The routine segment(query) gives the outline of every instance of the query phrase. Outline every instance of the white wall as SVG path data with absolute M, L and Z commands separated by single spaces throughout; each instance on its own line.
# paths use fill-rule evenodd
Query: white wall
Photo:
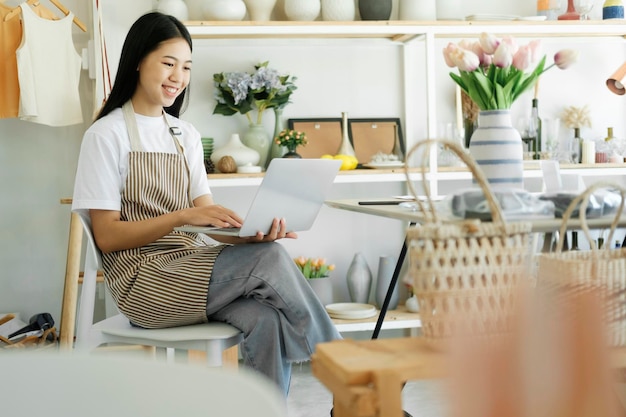
M 255 63 L 268 60 L 273 67 L 297 76 L 298 88 L 283 117 L 338 117 L 343 110 L 352 117 L 400 117 L 416 126 L 411 142 L 426 136 L 423 71 L 421 66 L 422 46 L 416 44 L 408 57 L 416 67 L 415 90 L 410 92 L 416 102 L 417 113 L 405 115 L 401 66 L 403 47 L 383 42 L 356 42 L 312 40 L 299 42 L 284 40 L 233 42 L 195 40 L 194 45 L 194 62 L 191 106 L 183 117 L 193 122 L 203 135 L 215 137 L 217 147 L 233 132 L 242 132 L 246 124 L 243 116 L 213 116 L 212 76 L 215 72 L 250 69 Z M 81 89 L 86 124 L 67 128 L 52 128 L 15 120 L 0 120 L 0 181 L 3 197 L 0 202 L 2 216 L 0 232 L 0 312 L 21 312 L 25 319 L 36 312 L 49 311 L 57 321 L 60 317 L 70 207 L 59 205 L 59 198 L 71 196 L 75 167 L 82 134 L 91 116 L 94 87 L 84 71 Z M 595 126 L 583 135 L 599 138 L 610 124 L 615 126 L 616 135 L 625 136 L 623 98 L 611 95 L 604 86 L 605 79 L 624 59 L 623 41 L 609 41 L 601 48 L 596 41 L 546 39 L 545 48 L 550 54 L 562 47 L 569 46 L 581 49 L 581 62 L 565 73 L 554 68 L 542 78 L 540 99 L 543 118 L 557 116 L 564 105 L 590 105 Z M 366 255 L 371 269 L 376 272 L 378 256 L 383 254 L 396 255 L 402 242 L 402 223 L 395 221 L 343 212 L 324 207 L 313 230 L 301 234 L 299 240 L 284 242 L 292 255 L 321 256 L 338 265 L 334 278 L 337 300 L 347 300 L 347 291 L 343 277 L 355 252 L 360 251 Z M 105 16 L 110 58 L 115 71 L 118 49 L 130 24 L 142 11 L 150 8 L 150 0 L 136 2 L 106 0 Z M 535 1 L 518 2 L 510 0 L 498 2 L 484 0 L 462 2 L 464 14 L 489 13 L 534 14 Z M 401 183 L 337 185 L 333 186 L 331 198 L 386 196 L 405 193 Z M 454 86 L 441 62 L 437 88 L 437 110 L 441 120 L 453 120 Z M 217 200 L 242 212 L 254 191 L 252 187 L 220 188 L 213 189 Z M 64 4 L 90 26 L 91 13 L 85 0 L 63 0 Z M 530 109 L 529 95 L 515 104 L 514 111 L 521 114 Z M 76 28 L 74 32 L 77 50 L 83 48 L 88 37 Z M 263 119 L 269 131 L 273 131 L 273 116 L 270 112 Z M 19 0 L 8 0 L 7 4 L 17 4 Z

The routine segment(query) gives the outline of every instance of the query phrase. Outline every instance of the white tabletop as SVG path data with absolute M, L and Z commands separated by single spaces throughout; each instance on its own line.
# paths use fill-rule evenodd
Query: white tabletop
M 396 219 L 408 222 L 422 223 L 424 219 L 423 215 L 417 211 L 395 205 L 386 204 L 382 205 L 360 205 L 359 202 L 388 201 L 394 200 L 393 198 L 381 199 L 383 198 L 367 199 L 355 199 L 328 200 L 324 203 L 330 207 L 361 213 Z M 562 223 L 562 219 L 544 219 L 530 218 L 526 220 L 532 223 L 532 232 L 554 232 L 560 229 Z M 614 218 L 614 215 L 610 215 L 599 218 L 588 219 L 587 223 L 590 229 L 602 229 L 609 228 Z M 567 230 L 577 230 L 581 229 L 580 220 L 577 218 L 573 218 L 568 221 Z M 617 227 L 626 227 L 626 215 L 622 214 Z M 456 219 L 451 219 L 448 221 L 456 221 Z M 399 203 L 404 200 L 398 200 Z

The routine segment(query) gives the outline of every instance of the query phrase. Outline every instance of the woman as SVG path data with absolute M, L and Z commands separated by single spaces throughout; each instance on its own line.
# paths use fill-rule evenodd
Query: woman
M 79 158 L 73 201 L 73 210 L 89 214 L 96 243 L 103 254 L 105 280 L 119 308 L 135 325 L 151 328 L 185 325 L 210 320 L 226 322 L 242 330 L 244 337 L 242 352 L 245 363 L 270 377 L 287 393 L 291 374 L 291 363 L 308 360 L 317 343 L 340 337 L 321 305 L 289 255 L 275 240 L 298 237 L 287 231 L 284 219 L 275 219 L 269 233 L 247 238 L 213 237 L 222 244 L 211 243 L 203 236 L 175 231 L 175 227 L 188 224 L 238 228 L 243 221 L 236 213 L 213 202 L 204 169 L 200 134 L 188 123 L 177 118 L 186 100 L 191 70 L 192 41 L 186 28 L 176 18 L 158 13 L 149 13 L 138 19 L 131 28 L 124 43 L 117 75 L 110 95 L 94 123 L 85 133 Z

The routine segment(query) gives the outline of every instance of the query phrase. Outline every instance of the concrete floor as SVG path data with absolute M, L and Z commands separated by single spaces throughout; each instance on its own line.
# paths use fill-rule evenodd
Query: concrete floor
M 332 406 L 332 394 L 311 374 L 310 363 L 295 366 L 293 370 L 291 387 L 288 402 L 289 417 L 328 417 Z M 414 417 L 444 417 L 445 413 L 441 381 L 410 381 L 403 390 L 403 399 L 404 409 Z

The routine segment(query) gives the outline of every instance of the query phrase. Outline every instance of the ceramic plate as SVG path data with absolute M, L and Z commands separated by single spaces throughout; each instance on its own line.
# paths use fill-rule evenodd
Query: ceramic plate
M 375 316 L 377 313 L 375 306 L 369 304 L 355 303 L 338 303 L 334 304 L 330 304 L 325 307 L 327 311 L 332 318 L 345 319 L 361 319 Z
M 484 14 L 475 14 L 473 15 L 469 15 L 465 17 L 465 20 L 470 21 L 493 21 L 514 20 L 520 17 L 519 16 L 511 15 Z
M 378 169 L 393 168 L 399 168 L 404 167 L 404 163 L 399 161 L 389 161 L 385 162 L 372 162 L 362 165 L 365 167 Z
M 543 21 L 547 19 L 547 16 L 524 16 L 516 19 L 516 20 L 525 21 Z

